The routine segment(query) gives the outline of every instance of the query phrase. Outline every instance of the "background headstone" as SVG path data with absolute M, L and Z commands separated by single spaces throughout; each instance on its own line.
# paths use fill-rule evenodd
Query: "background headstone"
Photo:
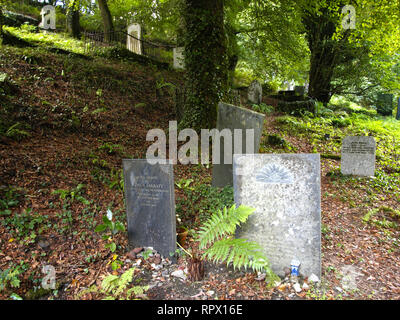
M 250 84 L 250 85 L 248 89 L 248 101 L 254 104 L 260 104 L 262 101 L 262 87 L 259 81 L 255 80 Z
M 256 155 L 234 155 L 234 195 L 236 205 L 244 205 L 255 208 L 255 213 L 249 217 L 248 221 L 238 229 L 236 237 L 256 241 L 264 248 L 264 252 L 270 263 L 272 270 L 282 278 L 285 274 L 285 268 L 290 268 L 292 260 L 300 261 L 300 275 L 307 276 L 314 274 L 321 278 L 321 210 L 320 187 L 320 154 L 258 154 Z
M 172 164 L 159 164 L 151 165 L 145 160 L 135 160 L 123 160 L 124 182 L 128 229 L 128 234 L 129 242 L 132 247 L 152 247 L 165 257 L 171 259 L 170 253 L 176 251 L 176 223 L 175 208 L 174 187 L 173 168 Z
M 393 111 L 393 94 L 385 94 L 379 93 L 381 94 L 378 94 L 377 108 L 377 112 L 382 115 L 385 116 L 391 116 Z
M 41 11 L 42 20 L 40 24 L 39 23 L 39 27 L 48 30 L 55 30 L 56 28 L 56 12 L 54 6 L 50 5 L 47 5 L 43 7 Z
M 265 115 L 247 109 L 224 103 L 219 103 L 218 107 L 217 128 L 220 132 L 224 129 L 230 129 L 232 133 L 232 138 L 234 135 L 234 129 L 242 129 L 242 151 L 244 155 L 246 152 L 246 129 L 254 129 L 254 153 L 258 153 L 262 134 Z M 213 164 L 212 177 L 212 185 L 215 187 L 223 187 L 233 184 L 232 164 L 224 164 L 224 146 L 223 139 L 221 139 L 220 156 L 221 164 Z M 235 145 L 233 142 L 232 152 L 234 152 Z
M 295 88 L 294 89 L 296 94 L 299 95 L 304 95 L 305 93 L 305 86 L 295 86 Z
M 396 119 L 399 120 L 400 120 L 400 96 L 398 99 L 397 110 Z
M 370 136 L 349 136 L 345 137 L 342 143 L 341 158 L 341 173 L 344 175 L 369 176 L 374 176 L 375 172 L 376 148 L 376 143 L 374 138 Z
M 137 54 L 142 55 L 142 44 L 140 40 L 141 40 L 141 27 L 140 25 L 135 23 L 136 24 L 131 24 L 128 28 L 127 45 L 127 49 L 132 52 Z
M 185 48 L 183 47 L 175 47 L 177 48 L 173 48 L 173 67 L 176 69 L 184 69 L 185 67 L 185 63 L 184 52 Z

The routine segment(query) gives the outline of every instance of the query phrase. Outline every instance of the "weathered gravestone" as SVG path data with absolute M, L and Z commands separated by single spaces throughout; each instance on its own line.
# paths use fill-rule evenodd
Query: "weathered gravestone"
M 248 89 L 248 101 L 254 104 L 260 104 L 262 101 L 262 87 L 258 80 L 254 80 L 250 85 Z
M 51 5 L 47 5 L 43 7 L 41 11 L 42 20 L 40 24 L 39 23 L 39 27 L 44 29 L 47 30 L 55 30 L 56 28 L 56 13 L 55 8 Z
M 141 31 L 141 27 L 140 25 L 135 23 L 136 24 L 132 24 L 128 27 L 127 44 L 127 49 L 132 52 L 137 54 L 142 55 Z
M 264 252 L 270 263 L 272 270 L 282 278 L 285 273 L 285 268 L 290 268 L 292 260 L 300 261 L 300 275 L 307 277 L 314 274 L 321 278 L 321 210 L 320 187 L 320 154 L 259 154 L 257 155 L 234 155 L 234 196 L 236 205 L 244 205 L 255 208 L 255 213 L 249 217 L 248 221 L 238 229 L 236 237 L 258 242 L 264 248 Z
M 185 61 L 184 54 L 185 48 L 183 47 L 175 47 L 177 48 L 173 48 L 173 67 L 176 69 L 184 69 L 185 67 Z
M 130 245 L 134 247 L 152 247 L 165 257 L 170 258 L 170 253 L 176 251 L 176 220 L 175 211 L 174 188 L 173 168 L 172 164 L 150 164 L 145 160 L 135 160 L 123 160 L 124 182 L 128 228 L 128 236 Z
M 399 120 L 400 120 L 400 98 L 399 96 L 398 101 L 397 110 L 396 119 Z
M 377 108 L 377 112 L 382 115 L 385 116 L 391 116 L 393 111 L 393 94 L 385 94 L 379 93 L 381 94 L 378 94 Z
M 224 103 L 219 103 L 218 107 L 217 126 L 217 130 L 220 132 L 225 129 L 229 129 L 231 136 L 232 150 L 225 150 L 225 140 L 220 142 L 219 158 L 221 163 L 217 164 L 213 164 L 212 179 L 212 185 L 215 187 L 224 187 L 233 184 L 232 164 L 233 159 L 232 157 L 234 153 L 239 154 L 251 154 L 258 153 L 261 139 L 265 115 L 247 109 Z M 225 153 L 229 157 L 225 160 Z M 237 139 L 235 141 L 235 134 Z
M 375 172 L 376 150 L 376 143 L 374 138 L 370 136 L 349 136 L 345 137 L 342 143 L 341 158 L 341 173 L 344 175 L 369 176 L 374 176 Z
M 294 90 L 297 95 L 301 95 L 301 96 L 305 94 L 305 86 L 295 86 L 295 89 Z

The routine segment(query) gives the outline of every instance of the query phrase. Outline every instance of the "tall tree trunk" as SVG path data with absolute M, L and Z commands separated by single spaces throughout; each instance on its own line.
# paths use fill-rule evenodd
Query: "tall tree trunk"
M 103 22 L 105 36 L 104 40 L 108 42 L 112 41 L 111 40 L 111 32 L 114 31 L 114 28 L 111 13 L 108 6 L 107 1 L 108 0 L 98 0 L 98 3 Z
M 2 6 L 0 3 L 0 38 L 4 37 L 3 36 L 3 21 L 4 17 L 3 16 Z
M 332 95 L 331 88 L 331 83 L 336 62 L 337 62 L 339 45 L 337 41 L 332 39 L 336 29 L 336 25 L 331 19 L 330 13 L 328 9 L 323 9 L 323 14 L 318 16 L 308 13 L 307 12 L 303 18 L 303 22 L 306 29 L 306 34 L 311 55 L 310 63 L 309 86 L 309 91 L 308 95 L 313 98 L 324 103 L 328 103 Z
M 196 130 L 212 128 L 215 128 L 217 113 L 217 105 L 226 90 L 227 85 L 228 65 L 226 55 L 227 48 L 226 37 L 224 26 L 224 0 L 186 0 L 184 11 L 186 29 L 185 40 L 185 59 L 187 96 L 185 102 L 185 110 L 181 124 L 181 126 L 190 127 Z
M 67 15 L 67 32 L 73 37 L 79 39 L 80 37 L 80 23 L 79 0 L 72 0 L 72 4 L 68 5 L 67 12 L 66 17 Z

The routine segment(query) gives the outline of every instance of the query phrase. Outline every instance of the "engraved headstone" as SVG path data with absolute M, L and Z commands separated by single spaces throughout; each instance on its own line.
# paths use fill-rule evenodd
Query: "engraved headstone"
M 142 44 L 140 40 L 141 40 L 141 27 L 140 25 L 135 23 L 136 24 L 132 24 L 128 27 L 127 44 L 127 49 L 132 52 L 141 55 L 142 53 Z
M 229 129 L 232 135 L 232 146 L 229 161 L 225 161 L 225 142 L 220 144 L 220 164 L 213 164 L 212 177 L 212 185 L 215 187 L 223 187 L 233 184 L 232 166 L 233 160 L 232 156 L 234 153 L 251 154 L 258 153 L 262 134 L 265 115 L 247 109 L 224 103 L 219 103 L 218 107 L 217 126 L 217 130 L 220 132 L 225 129 Z M 240 134 L 236 136 L 239 139 L 235 140 L 235 131 Z M 249 129 L 253 129 L 251 132 L 247 131 Z
M 173 48 L 173 67 L 176 69 L 184 69 L 185 67 L 184 50 L 186 49 L 183 47 L 175 47 L 177 48 Z
M 254 80 L 250 85 L 248 89 L 248 101 L 254 104 L 260 104 L 262 101 L 262 87 L 258 80 Z
M 378 94 L 377 108 L 377 112 L 381 115 L 386 116 L 391 116 L 393 111 L 393 94 L 385 94 L 379 93 L 381 94 Z
M 396 119 L 399 120 L 400 120 L 400 96 L 398 99 L 397 110 Z
M 375 172 L 376 150 L 376 143 L 374 138 L 370 136 L 349 136 L 345 137 L 342 143 L 341 158 L 341 173 L 344 175 L 369 176 L 374 176 Z
M 39 25 L 40 28 L 47 30 L 55 30 L 56 28 L 56 12 L 54 6 L 50 5 L 47 5 L 42 8 L 41 12 L 42 20 L 40 24 Z
M 170 258 L 170 253 L 176 251 L 176 225 L 173 170 L 172 164 L 150 164 L 145 160 L 136 160 L 131 159 L 123 161 L 124 183 L 127 215 L 129 244 L 133 247 L 152 247 L 165 257 Z
M 300 263 L 299 274 L 307 277 L 314 274 L 321 278 L 321 210 L 320 187 L 320 154 L 258 154 L 256 155 L 234 155 L 234 196 L 236 205 L 245 205 L 255 209 L 255 213 L 249 217 L 248 221 L 237 230 L 236 237 L 258 242 L 263 248 L 263 252 L 269 260 L 272 270 L 282 278 L 285 274 L 285 269 L 291 267 L 291 262 L 296 260 Z

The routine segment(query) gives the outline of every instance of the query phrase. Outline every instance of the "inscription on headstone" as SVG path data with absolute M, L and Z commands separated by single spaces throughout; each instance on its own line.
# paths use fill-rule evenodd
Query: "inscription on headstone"
M 292 261 L 296 260 L 300 262 L 299 275 L 309 276 L 313 273 L 319 277 L 321 276 L 321 235 L 320 228 L 321 222 L 320 177 L 320 154 L 258 154 L 256 155 L 234 155 L 234 195 L 236 205 L 245 205 L 255 208 L 255 212 L 237 232 L 236 237 L 247 239 L 258 242 L 264 249 L 264 253 L 268 259 L 274 272 L 283 277 L 285 273 L 284 268 L 290 268 Z
M 173 168 L 172 164 L 150 164 L 145 160 L 123 160 L 124 182 L 127 213 L 128 229 L 128 236 L 130 245 L 134 247 L 152 247 L 166 257 L 170 258 L 170 253 L 176 251 L 176 221 L 175 210 L 174 189 Z
M 232 150 L 230 155 L 230 161 L 228 164 L 225 160 L 225 140 L 220 143 L 220 164 L 213 164 L 212 179 L 212 185 L 215 187 L 223 187 L 233 184 L 232 164 L 233 162 L 232 155 L 235 153 L 240 153 L 244 154 L 249 153 L 258 153 L 259 150 L 265 115 L 247 109 L 224 103 L 219 103 L 218 107 L 217 130 L 220 132 L 225 129 L 229 129 L 232 135 Z M 240 139 L 241 147 L 237 145 L 238 141 L 235 141 L 235 129 L 241 129 Z M 254 138 L 246 129 L 254 129 Z M 234 152 L 240 149 L 239 152 Z
M 248 89 L 248 101 L 254 104 L 260 104 L 262 101 L 262 87 L 258 80 L 254 80 L 250 85 Z
M 368 136 L 349 136 L 344 139 L 342 143 L 341 160 L 341 173 L 344 175 L 370 176 L 374 176 L 375 172 L 376 148 L 375 138 Z

